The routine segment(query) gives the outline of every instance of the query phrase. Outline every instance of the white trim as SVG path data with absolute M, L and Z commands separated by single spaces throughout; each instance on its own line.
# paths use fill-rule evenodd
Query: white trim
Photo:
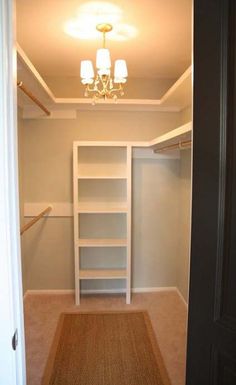
M 74 294 L 75 292 L 75 290 L 73 289 L 30 289 L 26 291 L 24 295 L 24 301 L 28 296 L 33 295 L 65 295 Z
M 118 104 L 113 102 L 113 104 L 99 104 L 94 106 L 89 99 L 89 103 L 69 104 L 69 103 L 61 106 L 61 110 L 57 110 L 60 105 L 56 105 L 57 109 L 55 110 L 49 105 L 48 107 L 50 111 L 50 116 L 46 116 L 45 114 L 39 113 L 37 106 L 19 106 L 23 109 L 22 118 L 26 120 L 36 119 L 48 120 L 59 119 L 77 119 L 80 111 L 89 111 L 93 112 L 100 111 L 108 111 L 137 112 L 135 111 L 144 112 L 175 113 L 181 112 L 181 109 L 174 107 L 165 107 L 153 104 L 149 104 L 143 103 L 143 99 L 134 99 L 138 101 L 134 104 L 130 103 L 130 99 L 123 99 L 122 102 L 126 101 L 128 102 Z M 66 108 L 71 107 L 68 114 Z M 188 106 L 184 107 L 187 108 Z
M 113 100 L 97 100 L 96 105 L 92 106 L 92 99 L 88 98 L 60 98 L 56 97 L 41 76 L 33 64 L 29 59 L 18 43 L 17 46 L 18 59 L 22 62 L 37 81 L 41 88 L 49 99 L 49 104 L 53 103 L 53 107 L 51 104 L 51 110 L 55 109 L 55 106 L 60 106 L 62 109 L 62 116 L 58 115 L 58 108 L 55 116 L 63 120 L 63 110 L 69 106 L 75 110 L 73 111 L 84 110 L 107 110 L 138 111 L 148 111 L 171 112 L 179 112 L 187 106 L 182 103 L 177 102 L 176 94 L 178 94 L 181 87 L 185 87 L 186 83 L 189 90 L 189 79 L 191 79 L 192 67 L 191 65 L 160 99 L 119 99 L 115 104 Z M 27 112 L 27 108 L 23 115 L 24 118 L 33 118 L 33 111 L 35 110 L 30 107 Z M 45 118 L 41 116 L 36 116 L 36 118 Z M 51 118 L 56 118 L 53 113 Z M 74 118 L 74 112 L 70 117 Z
M 24 296 L 24 300 L 30 295 L 70 295 L 75 293 L 75 289 L 64 289 L 66 290 L 60 289 L 30 289 L 28 290 L 27 290 Z M 146 288 L 132 288 L 131 291 L 133 293 L 150 293 L 155 292 L 174 291 L 178 291 L 176 287 L 148 287 Z M 126 289 L 124 288 L 120 288 L 122 289 L 99 289 L 95 290 L 91 289 L 92 290 L 88 289 L 81 290 L 81 294 L 119 294 L 126 293 Z
M 179 287 L 174 288 L 176 289 L 176 291 L 184 304 L 188 309 L 188 303 L 187 302 L 178 288 Z
M 135 293 L 145 293 L 156 292 L 171 291 L 175 291 L 176 289 L 176 287 L 172 286 L 168 287 L 155 287 L 139 288 L 132 288 L 132 292 Z
M 16 61 L 14 17 L 14 1 L 0 0 L 0 186 L 0 267 L 0 301 L 1 317 L 0 340 L 0 360 L 1 364 L 0 377 L 0 383 L 6 385 L 25 385 L 26 381 L 24 340 L 23 311 L 21 276 L 19 218 L 18 170 L 17 158 L 16 85 Z M 18 345 L 16 351 L 13 351 L 11 341 L 17 327 L 18 331 Z

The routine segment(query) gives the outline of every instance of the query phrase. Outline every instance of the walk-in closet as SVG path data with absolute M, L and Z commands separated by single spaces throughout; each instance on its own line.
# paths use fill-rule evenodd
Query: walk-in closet
M 113 377 L 128 385 L 120 376 L 134 377 L 135 385 L 184 385 L 185 379 L 190 249 L 192 153 L 192 7 L 191 0 L 85 1 L 47 0 L 39 2 L 35 1 L 16 0 L 18 147 L 22 275 L 23 283 L 27 372 L 27 385 L 72 384 L 72 377 L 62 377 L 72 372 L 77 385 L 116 385 Z M 135 342 L 135 336 L 128 340 L 129 336 L 136 331 L 142 336 L 146 335 L 141 327 L 143 321 L 147 327 L 147 336 L 150 329 L 156 348 L 146 348 L 147 356 L 140 350 L 140 357 L 149 357 L 139 375 L 135 353 L 128 353 Z M 55 339 L 61 326 L 69 325 L 61 335 L 71 332 L 67 342 L 61 340 L 56 351 Z M 75 348 L 70 339 L 72 335 L 80 336 Z M 148 338 L 141 337 L 136 353 Z M 58 348 L 67 344 L 72 348 L 63 352 Z M 74 334 L 66 314 L 77 328 Z M 125 359 L 114 369 L 117 357 Z M 81 321 L 71 320 L 74 315 L 81 315 Z M 107 317 L 120 317 L 111 321 L 111 328 Z M 99 322 L 92 319 L 97 316 L 104 317 Z M 149 374 L 153 380 L 143 381 Z M 126 340 L 127 354 L 122 344 Z M 81 345 L 77 357 L 75 351 Z M 105 347 L 100 349 L 99 341 Z

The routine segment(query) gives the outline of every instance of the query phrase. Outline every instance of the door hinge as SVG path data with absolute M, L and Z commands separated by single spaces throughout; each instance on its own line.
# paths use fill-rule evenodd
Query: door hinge
M 16 329 L 14 334 L 12 338 L 12 347 L 14 351 L 16 350 L 18 343 L 18 330 Z

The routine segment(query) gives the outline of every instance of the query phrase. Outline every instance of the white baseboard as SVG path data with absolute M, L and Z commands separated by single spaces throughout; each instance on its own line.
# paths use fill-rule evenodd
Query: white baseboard
M 145 293 L 154 292 L 171 291 L 175 291 L 176 289 L 176 287 L 172 287 L 173 286 L 169 287 L 156 287 L 140 288 L 132 288 L 132 293 Z
M 31 290 L 27 290 L 24 295 L 24 300 L 30 295 L 65 295 L 74 294 L 74 290 L 72 289 L 36 289 L 29 289 Z
M 74 294 L 74 290 L 72 289 L 64 290 L 56 289 L 42 290 L 44 289 L 36 290 L 27 290 L 24 295 L 24 300 L 30 295 L 69 295 Z M 151 287 L 147 288 L 134 288 L 132 289 L 132 293 L 148 293 L 155 292 L 170 291 L 174 291 L 179 290 L 175 287 Z M 118 294 L 125 293 L 125 289 L 100 289 L 96 290 L 81 290 L 81 294 Z
M 188 304 L 184 297 L 183 296 L 178 288 L 177 287 L 175 288 L 177 293 L 184 304 L 188 309 Z

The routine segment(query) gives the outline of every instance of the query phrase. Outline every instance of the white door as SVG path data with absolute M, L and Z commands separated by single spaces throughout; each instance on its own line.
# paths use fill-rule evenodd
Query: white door
M 14 34 L 14 2 L 10 0 L 0 0 L 0 385 L 25 385 L 25 361 L 24 344 L 23 321 L 22 298 L 20 255 L 19 222 L 18 192 L 17 137 L 16 114 L 16 62 Z M 12 338 L 16 330 L 18 335 L 18 343 L 15 350 L 13 350 L 12 343 Z

